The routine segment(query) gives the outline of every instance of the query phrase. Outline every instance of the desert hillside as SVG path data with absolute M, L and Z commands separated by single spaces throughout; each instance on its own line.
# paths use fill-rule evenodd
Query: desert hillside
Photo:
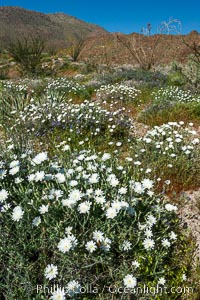
M 133 54 L 135 54 L 144 61 L 145 59 L 149 59 L 152 54 L 155 64 L 167 64 L 173 61 L 177 61 L 182 63 L 186 61 L 189 54 L 193 52 L 187 45 L 193 45 L 193 43 L 200 44 L 200 35 L 197 31 L 193 31 L 187 35 L 159 35 L 145 36 L 141 34 L 135 33 L 130 34 L 126 35 L 119 33 L 102 33 L 98 38 L 94 36 L 87 39 L 87 44 L 82 53 L 82 57 L 84 60 L 88 57 L 92 57 L 93 61 L 97 61 L 104 64 L 108 62 L 115 64 L 138 64 L 137 59 L 135 59 Z M 128 45 L 129 49 L 121 42 L 122 40 Z
M 187 35 L 173 35 L 159 34 L 148 36 L 136 33 L 127 35 L 120 33 L 110 33 L 101 27 L 78 19 L 67 14 L 61 13 L 46 14 L 28 10 L 18 7 L 0 6 L 0 49 L 6 48 L 9 43 L 14 41 L 19 37 L 26 36 L 40 36 L 46 43 L 49 48 L 60 50 L 66 48 L 74 41 L 81 38 L 86 40 L 85 46 L 81 58 L 84 60 L 91 60 L 96 63 L 109 64 L 130 64 L 137 65 L 138 61 L 131 55 L 131 51 L 144 60 L 143 56 L 150 57 L 152 56 L 155 64 L 167 64 L 175 60 L 179 62 L 185 62 L 187 57 L 192 51 L 184 44 L 200 43 L 200 35 L 196 30 Z M 129 50 L 120 42 L 119 37 L 129 44 Z
M 2 6 L 0 9 L 0 42 L 1 48 L 5 47 L 9 42 L 14 40 L 20 36 L 39 36 L 42 38 L 52 46 L 54 46 L 59 49 L 67 46 L 72 39 L 80 38 L 84 38 L 89 35 L 100 32 L 106 32 L 103 28 L 80 20 L 76 18 L 63 13 L 47 14 L 42 13 L 28 10 L 18 7 L 12 7 Z

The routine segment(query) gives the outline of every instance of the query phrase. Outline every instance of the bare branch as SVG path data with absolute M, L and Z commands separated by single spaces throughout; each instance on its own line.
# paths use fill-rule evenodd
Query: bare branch
M 151 33 L 152 28 L 151 23 L 148 23 L 146 27 L 143 27 L 140 34 L 136 37 L 130 37 L 118 34 L 117 37 L 118 41 L 128 50 L 133 60 L 134 60 L 139 64 L 141 68 L 146 69 L 150 69 L 155 64 L 156 56 L 156 52 L 159 45 L 160 39 L 161 41 L 162 34 L 180 33 L 181 29 L 181 22 L 176 19 L 170 18 L 169 21 L 165 21 L 160 24 L 159 29 L 159 34 L 153 36 Z
M 165 21 L 161 22 L 160 26 L 158 28 L 158 32 L 161 34 L 180 34 L 182 30 L 182 26 L 180 21 L 177 19 L 173 19 L 172 17 L 167 21 Z

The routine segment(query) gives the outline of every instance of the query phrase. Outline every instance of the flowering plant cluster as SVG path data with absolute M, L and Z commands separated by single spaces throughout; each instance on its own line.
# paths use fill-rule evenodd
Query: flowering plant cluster
M 133 126 L 131 120 L 124 112 L 123 107 L 113 111 L 101 107 L 101 105 L 95 102 L 91 102 L 87 100 L 80 104 L 74 104 L 71 99 L 59 103 L 59 98 L 55 98 L 54 101 L 47 96 L 46 101 L 38 102 L 32 99 L 30 104 L 25 107 L 24 110 L 11 112 L 14 123 L 10 125 L 11 137 L 15 132 L 19 135 L 20 131 L 24 135 L 28 133 L 28 135 L 33 134 L 34 136 L 38 136 L 44 134 L 57 128 L 65 129 L 80 136 L 84 134 L 96 136 L 102 134 L 107 135 L 107 133 L 112 136 L 120 136 L 127 135 L 129 131 Z
M 55 79 L 49 81 L 46 87 L 45 91 L 48 97 L 49 96 L 54 97 L 58 95 L 63 97 L 70 96 L 70 97 L 83 95 L 84 96 L 86 97 L 89 96 L 87 93 L 86 87 L 82 84 L 80 84 L 74 80 L 70 80 L 63 77 Z
M 164 200 L 161 195 L 153 194 L 154 182 L 146 175 L 139 181 L 131 172 L 131 161 L 121 164 L 117 154 L 109 153 L 96 153 L 90 150 L 72 151 L 68 143 L 64 141 L 58 145 L 58 154 L 54 159 L 50 159 L 48 152 L 41 152 L 37 154 L 31 151 L 19 154 L 13 153 L 9 146 L 7 150 L 10 154 L 10 160 L 1 160 L 1 187 L 0 191 L 1 219 L 5 226 L 1 233 L 1 247 L 8 250 L 8 255 L 12 255 L 11 249 L 15 248 L 15 252 L 22 254 L 19 271 L 23 273 L 27 267 L 33 275 L 30 280 L 32 285 L 44 282 L 68 282 L 69 287 L 67 294 L 58 290 L 52 295 L 50 299 L 65 299 L 65 296 L 73 296 L 78 293 L 80 287 L 90 281 L 101 288 L 105 285 L 123 285 L 128 288 L 133 288 L 142 284 L 150 282 L 153 286 L 164 281 L 170 281 L 172 275 L 182 279 L 183 269 L 180 265 L 174 274 L 169 268 L 173 262 L 176 249 L 181 237 L 178 226 L 178 219 L 176 215 L 177 206 Z M 8 234 L 10 237 L 5 246 L 4 241 Z M 24 244 L 28 247 L 27 251 L 22 250 Z M 61 298 L 56 297 L 62 292 Z M 18 238 L 21 232 L 20 241 Z
M 161 88 L 156 92 L 152 92 L 152 96 L 154 97 L 155 101 L 162 101 L 167 100 L 167 101 L 183 103 L 188 103 L 193 102 L 200 103 L 200 97 L 196 95 L 193 95 L 190 90 L 183 90 L 178 87 L 172 86 L 173 87 Z
M 192 129 L 193 123 L 189 123 L 189 127 L 183 127 L 184 123 L 180 121 L 179 123 L 175 122 L 169 122 L 168 124 L 164 124 L 160 126 L 156 126 L 152 129 L 148 131 L 144 137 L 140 139 L 145 143 L 151 145 L 152 150 L 158 154 L 164 155 L 168 157 L 175 158 L 180 155 L 183 154 L 187 155 L 188 159 L 194 155 L 195 149 L 199 145 L 200 141 L 197 135 L 197 131 Z
M 180 184 L 181 187 L 186 184 L 192 186 L 199 183 L 199 173 L 198 166 L 200 162 L 199 149 L 200 140 L 199 140 L 197 131 L 193 129 L 193 123 L 189 123 L 186 127 L 183 121 L 179 122 L 171 122 L 159 126 L 155 126 L 151 129 L 142 137 L 137 139 L 137 146 L 133 145 L 132 147 L 132 156 L 137 158 L 140 167 L 146 169 L 146 172 L 152 174 L 152 176 L 156 176 L 158 182 L 167 180 L 168 183 Z
M 16 101 L 11 103 L 7 111 L 0 110 L 0 120 L 4 135 L 0 148 L 1 152 L 0 163 L 0 296 L 10 300 L 21 299 L 40 299 L 63 300 L 70 298 L 96 299 L 97 295 L 81 295 L 82 288 L 92 283 L 100 292 L 109 287 L 123 288 L 130 293 L 135 288 L 145 285 L 152 287 L 162 286 L 169 287 L 182 285 L 188 272 L 189 259 L 185 259 L 189 248 L 185 237 L 180 226 L 177 203 L 166 197 L 166 189 L 174 183 L 175 175 L 188 183 L 188 177 L 199 179 L 195 166 L 199 166 L 199 139 L 192 123 L 187 126 L 182 122 L 172 122 L 151 128 L 143 137 L 133 137 L 133 120 L 127 116 L 125 107 L 115 105 L 117 101 L 135 100 L 140 91 L 120 85 L 110 86 L 97 92 L 97 101 L 82 100 L 71 96 L 85 91 L 85 87 L 64 79 L 49 80 L 39 96 L 33 91 L 29 98 L 16 92 Z M 59 287 L 55 291 L 43 289 L 36 291 L 33 287 L 54 285 Z M 158 182 L 162 186 L 161 195 L 157 186 Z M 24 104 L 20 105 L 19 99 L 25 99 Z
M 24 94 L 28 92 L 30 82 L 26 80 L 19 80 L 18 82 L 14 82 L 10 80 L 3 82 L 3 84 L 2 85 L 5 90 L 10 93 Z
M 118 100 L 122 102 L 134 102 L 140 93 L 140 90 L 136 88 L 128 86 L 123 84 L 118 83 L 116 84 L 110 84 L 101 86 L 97 91 L 96 95 L 98 100 L 104 100 L 102 101 L 111 100 Z

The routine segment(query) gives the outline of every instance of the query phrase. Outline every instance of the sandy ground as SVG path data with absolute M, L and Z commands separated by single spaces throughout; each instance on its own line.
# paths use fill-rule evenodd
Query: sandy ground
M 197 247 L 195 253 L 195 258 L 199 259 L 200 262 L 200 188 L 199 190 L 193 191 L 189 191 L 185 193 L 188 198 L 188 200 L 186 204 L 179 210 L 179 215 L 181 219 L 184 226 L 188 228 L 188 229 L 192 234 L 196 241 Z

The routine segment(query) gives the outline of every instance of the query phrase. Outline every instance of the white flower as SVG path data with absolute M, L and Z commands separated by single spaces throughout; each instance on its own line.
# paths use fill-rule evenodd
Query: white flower
M 177 238 L 177 234 L 175 234 L 172 230 L 169 237 L 171 240 L 176 240 Z
M 90 253 L 94 252 L 97 248 L 96 243 L 95 245 L 94 241 L 90 241 L 86 243 L 86 248 Z
M 89 201 L 84 201 L 86 202 L 81 202 L 83 203 L 79 204 L 78 209 L 79 212 L 84 214 L 89 212 L 91 204 Z
M 59 183 L 64 183 L 66 180 L 65 176 L 63 175 L 65 174 L 59 173 L 55 175 L 55 177 Z
M 93 192 L 93 189 L 87 189 L 86 191 L 86 195 L 89 196 L 91 196 Z M 96 194 L 96 193 L 95 192 L 95 194 Z
M 151 138 L 144 138 L 144 141 L 147 143 L 151 143 L 152 139 L 151 141 Z
M 142 194 L 144 191 L 144 189 L 141 183 L 139 182 L 135 182 L 134 187 L 134 191 L 139 194 Z
M 97 173 L 93 173 L 89 179 L 89 183 L 94 184 L 94 183 L 98 183 L 99 181 L 99 175 Z
M 59 288 L 55 290 L 52 294 L 51 298 L 49 299 L 54 300 L 65 300 L 66 298 L 65 299 L 65 294 L 64 289 L 61 289 Z
M 24 212 L 20 206 L 16 206 L 13 210 L 12 216 L 12 220 L 14 221 L 18 221 L 17 222 L 21 219 L 22 219 L 22 217 L 24 213 Z
M 151 197 L 154 195 L 154 192 L 149 190 L 148 189 L 147 194 L 150 198 Z
M 144 179 L 142 182 L 143 188 L 150 189 L 153 187 L 153 181 L 149 179 Z
M 163 277 L 161 277 L 158 281 L 158 285 L 164 285 L 166 282 L 165 278 Z
M 183 274 L 182 276 L 182 280 L 185 281 L 187 280 L 187 278 L 186 274 Z
M 120 202 L 121 208 L 125 209 L 129 208 L 129 206 L 128 202 L 124 201 L 122 201 Z
M 189 150 L 185 151 L 185 155 L 186 153 L 187 155 L 191 153 L 191 152 L 192 151 Z
M 56 200 L 57 200 L 62 197 L 63 193 L 63 191 L 61 190 L 57 190 L 53 189 L 50 191 L 50 195 L 48 197 L 49 199 L 53 199 L 56 198 Z
M 40 206 L 39 210 L 40 214 L 46 214 L 44 213 L 48 212 L 48 210 L 49 206 L 47 205 L 42 204 L 44 205 Z
M 77 172 L 79 172 L 83 171 L 83 167 L 82 166 L 78 166 L 76 169 Z
M 173 205 L 169 203 L 165 205 L 165 209 L 170 212 L 175 211 L 178 209 L 177 206 Z
M 109 184 L 113 187 L 115 187 L 119 184 L 119 180 L 115 177 L 116 178 L 112 178 L 109 183 L 111 183 Z
M 129 274 L 125 276 L 123 280 L 124 281 L 124 285 L 128 288 L 135 288 L 135 287 L 137 284 L 137 279 L 130 274 Z
M 125 240 L 122 245 L 122 250 L 126 251 L 130 250 L 132 245 L 129 241 Z
M 102 242 L 101 249 L 105 251 L 109 251 L 111 247 L 111 240 L 109 238 L 105 238 Z
M 108 219 L 112 219 L 117 216 L 117 212 L 118 213 L 116 209 L 112 207 L 111 207 L 109 208 L 108 208 L 106 212 L 106 216 Z
M 35 177 L 35 174 L 31 174 L 29 175 L 28 176 L 28 180 L 29 182 L 34 181 Z
M 62 149 L 64 151 L 69 151 L 70 150 L 70 146 L 69 145 L 65 145 Z
M 199 144 L 199 138 L 194 138 L 196 139 L 192 140 L 192 144 L 194 145 Z
M 126 187 L 122 187 L 118 190 L 119 194 L 124 195 L 127 193 L 127 188 Z
M 14 148 L 14 144 L 10 144 L 7 148 L 9 149 L 7 150 L 10 150 Z
M 109 183 L 114 179 L 116 179 L 116 175 L 112 173 L 112 174 L 109 175 L 107 179 L 107 183 L 108 181 Z M 107 172 L 109 173 L 112 172 L 112 168 L 107 168 Z
M 118 147 L 120 147 L 122 144 L 122 142 L 117 142 L 116 145 Z
M 135 261 L 132 262 L 132 267 L 133 265 L 136 269 L 137 268 L 141 265 L 140 264 L 139 262 L 135 260 Z
M 147 221 L 148 225 L 152 226 L 152 225 L 156 224 L 156 219 L 153 215 L 149 215 L 147 219 Z
M 146 250 L 150 250 L 154 248 L 155 243 L 154 240 L 150 239 L 151 238 L 146 238 L 143 242 L 144 247 Z
M 78 185 L 78 182 L 75 180 L 71 180 L 69 183 L 71 187 L 74 187 Z
M 44 179 L 45 175 L 44 171 L 39 171 L 35 173 L 35 175 L 34 179 L 36 182 L 41 181 Z
M 56 266 L 52 264 L 48 265 L 47 266 L 45 269 L 45 277 L 50 280 L 56 277 L 58 273 L 58 271 L 57 266 Z
M 98 241 L 101 242 L 104 240 L 104 236 L 103 235 L 104 233 L 100 231 L 95 231 L 94 230 L 93 235 L 94 240 L 98 242 Z
M 11 162 L 9 167 L 12 168 L 13 168 L 19 165 L 19 160 L 15 160 Z
M 102 205 L 106 202 L 106 200 L 104 196 L 98 196 L 95 198 L 95 202 Z
M 178 143 L 182 142 L 182 139 L 181 138 L 177 138 L 174 140 Z
M 77 190 L 79 189 L 76 189 L 72 190 L 69 194 L 68 199 L 69 197 L 69 200 L 73 201 L 75 203 L 80 200 L 81 200 L 82 196 L 83 196 L 81 192 L 82 191 Z
M 22 178 L 16 177 L 18 178 L 14 178 L 16 179 L 14 180 L 16 184 L 18 184 L 22 182 L 24 180 Z
M 148 238 L 152 237 L 153 235 L 152 231 L 151 230 L 147 228 L 144 232 L 144 235 Z
M 128 157 L 124 158 L 129 162 L 132 162 L 134 160 L 132 158 Z
M 0 192 L 0 203 L 3 203 L 8 197 L 9 193 L 4 189 L 3 188 Z
M 85 159 L 85 155 L 83 154 L 79 155 L 77 158 L 78 160 L 83 161 Z
M 67 207 L 72 208 L 76 205 L 76 201 L 69 199 L 63 199 L 62 201 L 62 205 Z
M 73 296 L 78 294 L 80 291 L 80 285 L 77 281 L 73 280 L 74 281 L 70 281 L 67 285 L 67 292 L 70 297 L 74 297 Z
M 47 152 L 42 152 L 37 155 L 32 159 L 32 163 L 38 165 L 42 163 L 43 162 L 48 159 Z
M 119 212 L 122 206 L 122 203 L 119 201 L 114 201 L 113 203 L 112 201 L 111 207 L 113 208 L 118 212 Z
M 102 161 L 106 161 L 106 160 L 110 159 L 111 155 L 112 154 L 106 153 L 104 153 L 102 157 Z
M 9 174 L 12 175 L 14 175 L 18 173 L 19 171 L 19 166 L 15 166 L 17 167 L 14 167 L 9 170 Z
M 171 244 L 170 243 L 168 239 L 163 239 L 162 242 L 163 247 L 169 248 Z
M 41 218 L 40 217 L 36 217 L 35 219 L 34 217 L 32 224 L 35 226 L 39 226 L 39 225 L 41 222 Z
M 60 240 L 60 242 L 58 244 L 58 249 L 63 253 L 69 252 L 69 251 L 73 246 L 72 241 L 67 237 L 65 238 Z
M 65 228 L 65 233 L 67 234 L 71 234 L 71 232 L 73 228 L 70 226 L 69 226 Z
M 171 181 L 170 180 L 166 180 L 165 183 L 165 184 L 170 185 Z
M 78 242 L 76 238 L 73 234 L 69 233 L 67 236 L 67 238 L 72 244 L 72 248 L 74 248 L 77 244 Z

